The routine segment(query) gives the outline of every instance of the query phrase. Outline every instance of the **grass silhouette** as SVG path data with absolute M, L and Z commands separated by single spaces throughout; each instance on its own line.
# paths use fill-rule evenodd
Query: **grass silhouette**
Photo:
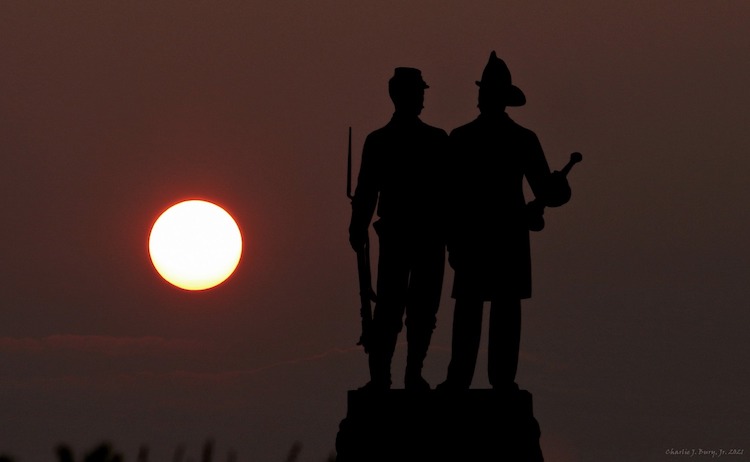
M 94 446 L 77 459 L 74 451 L 69 445 L 62 443 L 53 448 L 58 462 L 127 462 L 122 454 L 116 450 L 113 444 L 107 440 Z M 185 446 L 181 445 L 175 448 L 171 462 L 222 462 L 214 459 L 214 449 L 215 445 L 213 439 L 208 439 L 203 443 L 200 460 L 194 459 L 187 454 Z M 297 462 L 303 446 L 301 442 L 297 441 L 292 444 L 283 462 Z M 149 459 L 149 448 L 146 444 L 139 447 L 135 462 L 167 462 Z M 234 450 L 229 450 L 224 461 L 229 462 L 241 462 Z M 8 454 L 0 454 L 0 462 L 16 462 L 15 458 Z M 320 462 L 336 462 L 336 455 L 332 452 L 329 456 Z M 249 460 L 246 462 L 263 462 Z

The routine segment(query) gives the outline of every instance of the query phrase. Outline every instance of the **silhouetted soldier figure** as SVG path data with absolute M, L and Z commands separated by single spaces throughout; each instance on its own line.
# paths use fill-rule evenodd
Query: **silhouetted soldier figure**
M 535 197 L 544 204 L 564 202 L 566 183 L 554 188 L 548 163 L 535 133 L 515 123 L 505 112 L 507 106 L 522 106 L 527 101 L 523 92 L 511 83 L 511 75 L 505 63 L 493 50 L 479 82 L 478 106 L 481 113 L 475 120 L 452 131 L 450 135 L 451 208 L 448 245 L 449 261 L 454 270 L 454 282 L 452 296 L 455 300 L 451 359 L 446 381 L 438 385 L 439 389 L 460 390 L 469 388 L 473 378 L 480 340 L 483 304 L 490 301 L 488 352 L 488 370 L 490 383 L 494 389 L 517 389 L 515 378 L 517 370 L 521 325 L 521 300 L 531 297 L 531 265 L 529 232 L 523 182 L 525 177 Z
M 434 328 L 440 299 L 445 261 L 445 234 L 440 222 L 445 206 L 443 202 L 445 149 L 448 137 L 444 130 L 427 125 L 418 118 L 424 106 L 424 89 L 429 88 L 418 69 L 398 67 L 389 82 L 389 93 L 395 108 L 392 118 L 388 124 L 368 135 L 364 144 L 358 182 L 352 202 L 352 215 L 349 229 L 351 246 L 357 251 L 365 245 L 369 226 L 376 208 L 379 219 L 373 224 L 379 238 L 379 252 L 376 290 L 377 296 L 369 339 L 369 360 L 370 381 L 363 389 L 386 390 L 391 386 L 391 363 L 398 335 L 405 322 L 408 347 L 404 387 L 408 389 L 427 390 L 431 387 L 422 376 L 421 372 Z

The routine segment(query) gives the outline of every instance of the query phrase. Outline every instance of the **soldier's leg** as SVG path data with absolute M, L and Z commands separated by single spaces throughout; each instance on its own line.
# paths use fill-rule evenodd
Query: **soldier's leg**
M 505 298 L 492 301 L 490 311 L 488 349 L 488 372 L 490 384 L 496 389 L 510 389 L 515 388 L 515 381 L 518 365 L 518 359 L 520 346 L 521 324 L 521 300 L 517 298 Z
M 441 388 L 454 389 L 469 389 L 473 378 L 480 341 L 482 324 L 483 301 L 479 298 L 457 298 L 454 310 L 452 338 L 452 349 L 451 360 L 449 364 L 447 378 Z
M 402 328 L 402 320 L 404 312 L 408 285 L 408 266 L 400 247 L 388 241 L 381 239 L 378 263 L 378 273 L 376 289 L 377 299 L 373 314 L 373 337 L 368 360 L 372 386 L 376 388 L 389 388 L 391 384 L 391 362 L 394 353 L 398 335 Z
M 440 303 L 445 263 L 445 249 L 442 244 L 436 243 L 418 255 L 412 267 L 409 283 L 406 310 L 406 331 L 408 347 L 405 380 L 405 388 L 409 389 L 426 390 L 431 387 L 422 376 L 422 370 L 433 332 L 436 326 L 436 316 Z

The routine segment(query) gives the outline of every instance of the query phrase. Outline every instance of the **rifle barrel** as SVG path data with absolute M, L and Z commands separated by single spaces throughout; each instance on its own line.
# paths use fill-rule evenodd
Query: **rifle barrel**
M 352 188 L 351 184 L 352 178 L 352 130 L 350 125 L 348 135 L 348 145 L 347 168 L 347 196 L 349 199 L 353 199 Z

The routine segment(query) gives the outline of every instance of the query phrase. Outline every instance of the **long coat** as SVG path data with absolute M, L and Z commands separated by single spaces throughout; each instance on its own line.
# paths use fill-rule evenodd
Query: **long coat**
M 454 269 L 453 298 L 480 298 L 486 301 L 500 297 L 527 298 L 531 297 L 531 259 L 529 233 L 525 210 L 524 177 L 536 197 L 546 194 L 550 170 L 538 138 L 534 132 L 519 125 L 504 113 L 494 117 L 481 115 L 475 120 L 452 131 L 449 136 L 451 185 L 450 226 L 448 242 L 449 260 Z

